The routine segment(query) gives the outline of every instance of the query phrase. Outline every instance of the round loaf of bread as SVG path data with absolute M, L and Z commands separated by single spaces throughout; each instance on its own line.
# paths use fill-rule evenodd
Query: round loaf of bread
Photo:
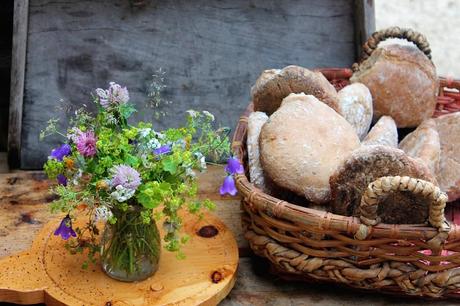
M 435 179 L 425 164 L 408 156 L 401 150 L 389 146 L 362 146 L 353 152 L 350 157 L 345 160 L 331 177 L 330 182 L 332 197 L 331 205 L 332 211 L 337 214 L 349 216 L 359 216 L 359 209 L 361 198 L 370 183 L 383 176 L 407 176 L 421 179 L 435 183 Z M 389 198 L 380 206 L 378 214 L 384 223 L 402 223 L 406 224 L 417 223 L 423 223 L 426 219 L 427 215 L 426 202 L 419 197 L 415 197 L 411 194 L 398 193 Z
M 270 115 L 279 107 L 283 99 L 291 93 L 304 93 L 308 95 L 312 95 L 328 105 L 335 110 L 338 111 L 338 98 L 336 90 L 320 72 L 314 72 L 302 67 L 292 65 L 286 67 L 281 70 L 273 69 L 264 71 L 259 77 L 251 90 L 251 95 L 254 106 L 254 110 L 264 112 Z
M 323 203 L 329 200 L 330 196 L 329 178 L 339 164 L 355 149 L 360 145 L 359 140 L 352 126 L 331 108 L 311 95 L 299 94 L 291 94 L 283 100 L 279 109 L 271 115 L 269 119 L 262 128 L 259 140 L 261 161 L 265 174 L 277 185 L 294 192 L 299 195 L 304 196 L 309 200 L 316 203 Z
M 431 171 L 434 174 L 438 173 L 439 164 L 441 151 L 439 135 L 436 128 L 436 124 L 433 119 L 429 119 L 422 122 L 422 124 L 418 126 L 416 130 L 409 134 L 400 142 L 399 146 L 405 153 L 414 158 L 419 159 L 425 163 Z
M 435 119 L 436 125 L 440 140 L 441 148 L 441 155 L 439 169 L 437 176 L 441 190 L 447 193 L 449 201 L 453 201 L 460 198 L 460 112 L 457 112 L 439 117 Z
M 368 145 L 366 146 L 375 145 L 380 145 L 398 148 L 398 133 L 397 128 L 395 122 L 391 117 L 387 116 L 382 116 L 372 128 L 363 140 L 362 145 Z
M 368 88 L 364 85 L 360 83 L 354 83 L 343 88 L 338 92 L 339 102 L 339 112 L 354 128 L 358 136 L 361 140 L 365 137 L 370 127 L 372 121 L 373 115 L 372 97 Z
M 375 120 L 384 115 L 392 116 L 399 128 L 408 127 L 416 127 L 424 120 L 430 118 L 434 113 L 439 85 L 435 67 L 423 52 L 412 46 L 390 45 L 377 48 L 369 57 L 360 64 L 358 70 L 354 72 L 350 80 L 352 83 L 357 82 L 362 83 L 368 87 L 372 94 Z

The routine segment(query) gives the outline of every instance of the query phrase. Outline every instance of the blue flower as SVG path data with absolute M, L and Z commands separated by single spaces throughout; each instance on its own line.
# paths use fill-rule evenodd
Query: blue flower
M 232 175 L 228 175 L 224 180 L 224 181 L 221 187 L 220 188 L 220 195 L 230 194 L 230 195 L 234 196 L 237 194 L 237 190 L 235 186 L 235 182 L 233 177 Z
M 52 150 L 51 153 L 50 157 L 53 158 L 57 159 L 58 161 L 62 161 L 64 157 L 70 155 L 71 153 L 71 146 L 68 144 L 64 144 Z
M 57 178 L 58 184 L 65 186 L 67 186 L 67 179 L 63 174 L 59 174 L 58 176 L 57 174 Z
M 244 172 L 244 169 L 239 160 L 234 157 L 230 157 L 227 162 L 227 165 L 225 169 L 229 174 L 240 174 Z
M 156 155 L 162 155 L 171 153 L 171 145 L 167 145 L 169 144 L 165 145 L 164 145 L 152 151 Z
M 56 236 L 60 236 L 63 238 L 61 239 L 68 240 L 72 235 L 72 237 L 76 237 L 77 236 L 75 232 L 72 228 L 72 224 L 71 219 L 69 215 L 65 216 L 67 217 L 64 217 L 60 224 L 60 226 L 55 230 L 54 235 Z

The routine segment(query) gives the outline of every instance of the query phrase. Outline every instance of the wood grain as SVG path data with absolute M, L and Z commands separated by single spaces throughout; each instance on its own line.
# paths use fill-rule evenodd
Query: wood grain
M 45 303 L 50 306 L 61 305 L 174 305 L 216 305 L 229 293 L 234 284 L 238 260 L 238 248 L 231 232 L 216 216 L 208 214 L 201 220 L 196 216 L 185 213 L 181 216 L 186 221 L 183 229 L 192 239 L 183 248 L 186 258 L 178 261 L 174 253 L 162 251 L 158 270 L 153 276 L 142 282 L 130 283 L 119 282 L 108 277 L 99 266 L 91 266 L 86 271 L 80 267 L 87 254 L 71 255 L 64 247 L 64 241 L 53 233 L 61 218 L 55 218 L 46 224 L 35 238 L 31 248 L 24 252 L 0 259 L 0 300 L 9 302 L 30 304 Z M 198 233 L 203 226 L 214 226 L 218 232 L 214 237 L 201 237 Z M 84 224 L 85 220 L 81 218 L 76 224 Z M 160 232 L 164 231 L 160 226 Z
M 358 60 L 361 58 L 362 52 L 362 47 L 369 37 L 374 33 L 376 29 L 375 20 L 375 7 L 374 0 L 354 0 L 354 11 L 355 35 L 356 57 Z
M 131 7 L 128 0 L 96 1 L 64 0 L 56 1 L 30 0 L 28 44 L 21 153 L 21 168 L 26 169 L 39 169 L 51 150 L 61 139 L 51 137 L 44 142 L 38 140 L 39 131 L 44 128 L 50 116 L 61 117 L 64 127 L 70 114 L 55 108 L 60 105 L 59 100 L 64 98 L 66 106 L 79 107 L 84 103 L 92 107 L 89 93 L 95 88 L 107 86 L 109 81 L 116 81 L 127 86 L 132 100 L 139 110 L 134 119 L 153 122 L 155 129 L 160 130 L 168 126 L 176 126 L 183 121 L 187 109 L 208 110 L 214 113 L 220 124 L 233 128 L 249 99 L 250 88 L 262 70 L 295 64 L 307 67 L 349 67 L 355 60 L 355 50 L 353 0 L 252 0 L 209 0 L 145 1 L 146 5 L 140 8 Z M 173 105 L 166 105 L 159 109 L 170 113 L 157 121 L 151 118 L 152 111 L 146 106 L 146 90 L 151 76 L 160 67 L 166 71 L 165 99 L 173 101 Z
M 10 100 L 9 113 L 8 140 L 8 159 L 10 167 L 18 167 L 20 158 L 22 125 L 23 107 L 24 88 L 26 64 L 27 35 L 28 29 L 28 18 L 29 0 L 14 1 L 13 38 L 12 47 L 11 70 Z

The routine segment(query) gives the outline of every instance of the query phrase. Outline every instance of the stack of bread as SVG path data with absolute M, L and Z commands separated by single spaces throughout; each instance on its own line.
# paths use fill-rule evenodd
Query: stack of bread
M 361 198 L 370 183 L 383 176 L 407 176 L 432 182 L 447 193 L 450 202 L 460 198 L 460 112 L 431 119 L 435 109 L 439 84 L 434 65 L 419 49 L 411 46 L 387 45 L 374 51 L 370 57 L 363 61 L 350 79 L 351 84 L 337 91 L 321 73 L 297 66 L 292 66 L 264 71 L 250 90 L 255 111 L 249 116 L 247 141 L 250 179 L 253 184 L 267 193 L 286 200 L 297 199 L 295 203 L 347 216 L 358 216 Z M 379 205 L 378 214 L 383 223 L 406 224 L 423 223 L 427 221 L 429 205 L 423 198 L 404 192 L 394 192 Z M 399 142 L 398 130 L 402 128 L 414 130 Z

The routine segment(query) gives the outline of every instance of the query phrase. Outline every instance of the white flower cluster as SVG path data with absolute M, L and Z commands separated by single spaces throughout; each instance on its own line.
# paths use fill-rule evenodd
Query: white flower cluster
M 95 209 L 94 218 L 96 222 L 101 220 L 102 221 L 106 221 L 111 217 L 113 216 L 112 212 L 106 207 L 104 206 L 100 206 Z
M 134 194 L 136 190 L 123 187 L 122 185 L 118 185 L 114 188 L 117 189 L 111 193 L 111 197 L 118 201 L 119 202 L 124 202 L 131 198 Z

